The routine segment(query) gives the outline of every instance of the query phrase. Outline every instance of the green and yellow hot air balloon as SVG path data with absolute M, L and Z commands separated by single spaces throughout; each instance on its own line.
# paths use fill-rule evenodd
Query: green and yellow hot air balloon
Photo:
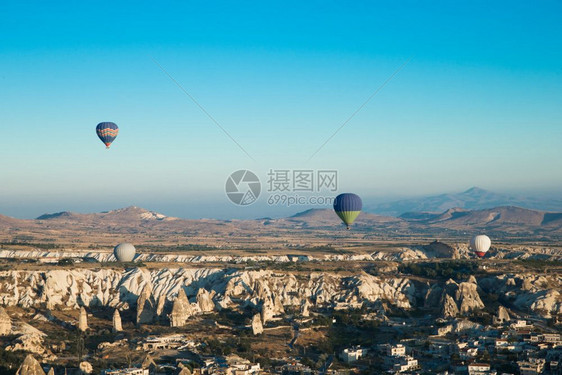
M 342 193 L 336 197 L 333 206 L 336 213 L 340 218 L 347 226 L 347 229 L 350 229 L 350 225 L 353 223 L 360 213 L 362 208 L 362 202 L 361 198 L 357 195 L 352 193 Z

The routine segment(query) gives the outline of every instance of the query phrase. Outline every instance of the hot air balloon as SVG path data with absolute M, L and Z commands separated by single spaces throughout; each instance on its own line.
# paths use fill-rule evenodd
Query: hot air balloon
M 478 257 L 482 258 L 485 256 L 491 245 L 491 241 L 489 237 L 485 235 L 476 235 L 471 239 L 470 244 L 471 249 L 475 252 Z
M 344 193 L 339 195 L 335 198 L 333 206 L 336 213 L 340 218 L 347 226 L 347 229 L 350 229 L 350 225 L 354 222 L 358 215 L 359 215 L 362 208 L 362 202 L 361 198 L 357 195 L 352 193 Z
M 115 123 L 111 122 L 103 122 L 98 124 L 96 128 L 96 132 L 101 141 L 105 144 L 108 149 L 113 141 L 114 141 L 118 134 L 119 128 Z
M 121 243 L 114 248 L 114 255 L 118 262 L 130 262 L 134 259 L 136 251 L 135 247 L 132 244 L 128 243 Z

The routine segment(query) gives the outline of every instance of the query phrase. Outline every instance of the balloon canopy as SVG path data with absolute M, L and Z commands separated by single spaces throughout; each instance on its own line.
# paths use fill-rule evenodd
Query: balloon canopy
M 489 237 L 485 235 L 476 235 L 471 239 L 470 244 L 471 249 L 475 252 L 478 257 L 482 258 L 485 256 L 491 245 L 491 241 Z
M 335 198 L 333 206 L 336 213 L 340 218 L 347 226 L 348 230 L 353 223 L 360 213 L 362 208 L 362 202 L 361 198 L 357 195 L 352 193 L 342 193 Z
M 130 243 L 121 243 L 114 248 L 114 255 L 118 262 L 129 262 L 133 261 L 134 257 L 135 257 L 136 251 L 135 247 Z
M 111 144 L 116 138 L 118 134 L 119 130 L 118 126 L 112 122 L 103 122 L 98 124 L 96 128 L 96 132 L 101 141 L 106 145 L 106 148 L 109 148 Z

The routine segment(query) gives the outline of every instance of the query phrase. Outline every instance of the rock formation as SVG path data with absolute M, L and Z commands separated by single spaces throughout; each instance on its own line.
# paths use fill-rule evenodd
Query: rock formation
M 192 373 L 190 369 L 186 366 L 181 363 L 178 366 L 178 370 L 176 374 L 177 375 L 191 375 Z
M 39 362 L 30 354 L 28 354 L 19 368 L 16 373 L 16 375 L 46 375 L 42 368 Z
M 114 310 L 113 319 L 113 326 L 112 330 L 114 333 L 123 331 L 121 317 L 118 309 L 116 309 Z
M 85 332 L 89 327 L 88 328 L 87 317 L 87 313 L 84 307 L 82 306 L 80 309 L 79 321 L 78 325 L 78 329 L 83 332 Z
M 142 290 L 142 291 L 137 300 L 137 312 L 136 321 L 137 325 L 142 324 L 149 324 L 153 322 L 155 317 L 156 311 L 156 303 L 152 294 L 152 290 L 151 285 L 147 283 Z
M 282 302 L 281 299 L 278 294 L 275 294 L 273 298 L 273 301 L 274 315 L 281 315 L 285 313 L 284 307 Z
M 478 291 L 478 286 L 475 278 L 471 276 L 468 281 L 464 282 L 458 283 L 451 279 L 444 284 L 434 284 L 430 286 L 425 296 L 425 301 L 424 306 L 431 308 L 438 308 L 444 318 L 449 318 L 457 316 L 459 314 L 468 314 L 475 310 L 484 308 L 484 304 L 480 298 Z
M 48 372 L 47 375 L 55 375 L 54 368 L 55 367 L 51 367 Z
M 526 274 L 507 274 L 495 276 L 491 276 L 481 279 L 479 284 L 485 292 L 500 295 L 505 295 L 514 298 L 513 303 L 517 309 L 530 310 L 540 315 L 546 319 L 558 314 L 562 314 L 562 297 L 559 292 L 562 290 L 562 278 L 556 275 L 540 275 L 528 273 Z
M 256 335 L 263 333 L 263 327 L 261 317 L 262 316 L 258 313 L 253 316 L 251 325 L 253 334 Z
M 475 310 L 481 309 L 485 307 L 479 295 L 477 290 L 478 286 L 475 277 L 471 275 L 467 282 L 462 282 L 458 284 L 458 288 L 456 292 L 455 299 L 460 306 L 458 311 L 462 314 L 466 314 L 471 312 Z
M 19 322 L 12 327 L 12 333 L 19 335 L 12 343 L 4 349 L 8 351 L 23 351 L 37 355 L 44 359 L 52 360 L 56 358 L 48 348 L 45 348 L 43 340 L 46 334 L 26 323 L 23 322 Z
M 144 369 L 148 369 L 150 373 L 155 373 L 158 367 L 150 354 L 147 354 L 141 364 L 141 368 Z
M 508 312 L 506 308 L 504 306 L 500 305 L 498 308 L 498 312 L 494 318 L 494 323 L 497 324 L 502 324 L 510 321 L 510 317 Z
M 274 307 L 287 306 L 298 307 L 306 297 L 315 308 L 317 303 L 329 306 L 337 303 L 342 306 L 365 303 L 372 304 L 379 300 L 400 308 L 409 309 L 416 300 L 414 284 L 405 277 L 383 278 L 363 273 L 350 277 L 327 272 L 314 272 L 302 278 L 290 272 L 282 273 L 265 270 L 231 270 L 219 268 L 190 268 L 149 270 L 137 268 L 132 268 L 124 272 L 108 269 L 95 270 L 85 269 L 65 269 L 34 271 L 0 271 L 0 277 L 5 281 L 0 289 L 0 305 L 27 307 L 32 307 L 47 304 L 55 308 L 68 307 L 77 309 L 81 306 L 95 306 L 118 307 L 121 311 L 129 306 L 135 306 L 146 285 L 159 285 L 153 292 L 153 297 L 143 298 L 150 303 L 154 299 L 160 301 L 173 301 L 180 285 L 189 294 L 197 295 L 199 289 L 204 285 L 211 295 L 216 307 L 231 307 L 248 303 L 258 306 L 267 298 L 271 299 Z M 258 279 L 263 288 L 263 293 L 258 293 L 257 286 Z M 201 309 L 194 304 L 193 311 L 197 312 Z
M 79 368 L 82 374 L 91 374 L 93 371 L 93 366 L 88 362 L 84 361 L 79 363 Z
M 173 303 L 172 311 L 169 316 L 170 320 L 170 327 L 179 327 L 184 326 L 187 322 L 188 318 L 192 316 L 192 308 L 183 288 L 180 288 L 177 296 Z
M 10 317 L 9 316 L 3 307 L 0 306 L 0 336 L 3 335 L 8 335 L 11 331 L 12 326 Z
M 305 299 L 301 305 L 301 309 L 300 312 L 303 318 L 304 317 L 309 317 L 310 315 L 310 310 L 309 312 L 310 307 L 310 303 L 309 303 L 308 299 Z
M 428 258 L 454 258 L 455 253 L 455 249 L 451 246 L 445 243 L 438 241 L 434 241 L 428 245 L 422 246 L 421 250 L 425 253 Z
M 156 315 L 158 318 L 162 318 L 164 315 L 164 310 L 166 305 L 166 301 L 167 299 L 165 294 L 160 294 L 157 300 Z
M 270 298 L 266 298 L 262 304 L 261 309 L 261 322 L 264 324 L 271 320 L 274 316 L 275 314 L 274 309 L 274 305 Z
M 201 287 L 198 291 L 196 298 L 197 303 L 199 307 L 202 312 L 209 312 L 213 311 L 215 306 L 212 297 L 211 293 L 209 293 L 206 289 L 202 288 Z
M 446 294 L 443 295 L 442 308 L 441 315 L 445 318 L 452 318 L 456 317 L 459 313 L 459 311 L 457 305 L 455 301 L 450 295 Z

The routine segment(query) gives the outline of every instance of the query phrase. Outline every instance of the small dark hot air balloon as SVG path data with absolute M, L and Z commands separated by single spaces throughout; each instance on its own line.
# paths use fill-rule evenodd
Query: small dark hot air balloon
M 114 141 L 118 134 L 119 128 L 115 123 L 111 122 L 103 122 L 98 124 L 96 128 L 96 132 L 101 141 L 105 144 L 107 149 L 109 149 L 112 142 Z
M 357 195 L 352 193 L 344 193 L 339 195 L 335 198 L 333 206 L 336 213 L 340 218 L 347 226 L 347 229 L 350 229 L 350 226 L 355 220 L 360 213 L 362 208 L 362 202 L 361 198 Z

